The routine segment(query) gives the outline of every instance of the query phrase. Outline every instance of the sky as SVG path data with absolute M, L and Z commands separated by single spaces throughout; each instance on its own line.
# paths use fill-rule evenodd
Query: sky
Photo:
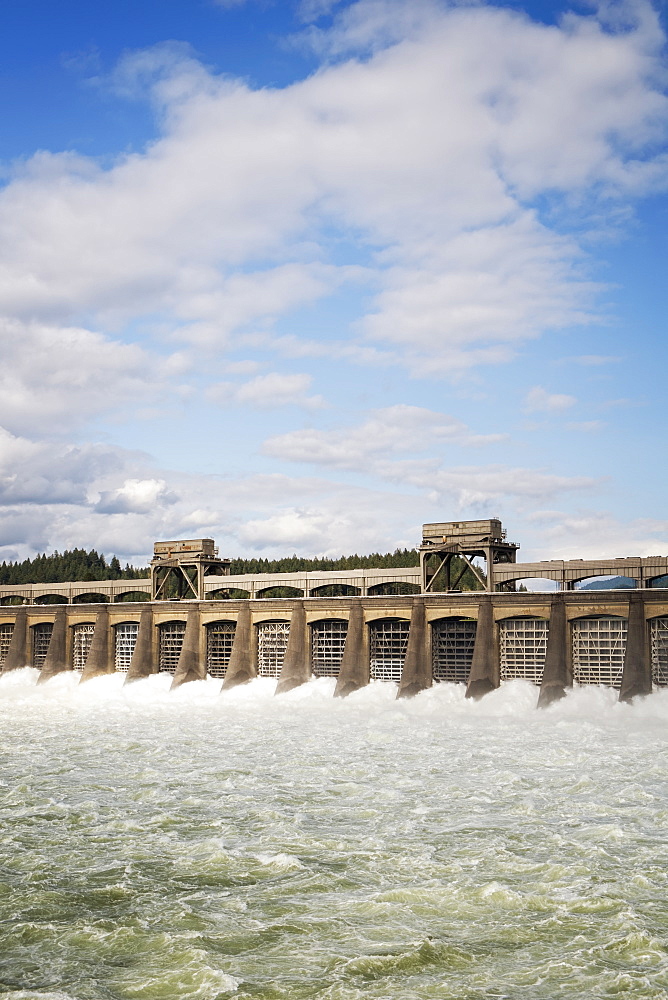
M 82 546 L 145 565 L 155 539 L 214 537 L 223 556 L 340 555 L 415 546 L 423 522 L 500 516 L 522 560 L 668 554 L 665 325 L 668 312 L 668 117 L 665 9 L 637 0 L 566 5 L 395 0 L 90 0 L 24 0 L 3 9 L 0 39 L 0 334 L 0 561 Z

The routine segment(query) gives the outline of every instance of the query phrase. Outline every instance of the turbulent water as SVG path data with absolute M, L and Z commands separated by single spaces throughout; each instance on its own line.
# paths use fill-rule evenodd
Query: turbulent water
M 62 675 L 36 688 L 36 671 L 25 669 L 0 678 L 0 997 L 16 1000 L 194 1000 L 276 998 L 411 1000 L 497 998 L 668 997 L 668 787 L 666 767 L 667 691 L 630 706 L 617 705 L 614 691 L 582 688 L 546 711 L 535 711 L 536 689 L 515 681 L 477 703 L 465 702 L 462 688 L 444 683 L 410 701 L 396 701 L 394 685 L 379 682 L 343 701 L 332 699 L 333 681 L 322 679 L 275 699 L 274 682 L 263 679 L 219 697 L 220 681 L 197 682 L 170 694 L 166 674 L 122 687 L 123 676 L 105 677 L 77 687 L 78 675 Z

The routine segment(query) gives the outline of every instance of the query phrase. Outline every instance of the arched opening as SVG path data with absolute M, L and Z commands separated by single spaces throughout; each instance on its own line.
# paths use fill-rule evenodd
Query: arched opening
M 432 678 L 437 682 L 464 683 L 468 682 L 473 655 L 477 625 L 476 620 L 462 617 L 451 617 L 434 621 L 431 626 L 432 650 Z
M 256 597 L 264 599 L 275 598 L 298 598 L 304 596 L 304 591 L 298 588 L 287 586 L 273 586 L 262 589 L 256 592 Z
M 520 616 L 499 621 L 500 660 L 500 678 L 502 682 L 514 679 L 525 679 L 539 686 L 542 682 L 545 661 L 549 628 L 548 620 L 532 616 Z
M 316 597 L 334 597 L 359 596 L 361 592 L 361 588 L 345 584 L 329 584 L 313 588 L 309 591 L 309 596 Z
M 73 666 L 75 670 L 83 670 L 85 666 L 92 642 L 95 625 L 91 622 L 86 623 L 79 623 L 73 626 L 72 655 Z
M 206 599 L 213 600 L 242 600 L 250 598 L 250 592 L 249 591 L 237 588 L 224 588 L 217 590 L 208 592 L 206 595 Z
M 129 591 L 115 596 L 114 601 L 116 603 L 136 603 L 150 600 L 150 596 L 148 593 L 141 591 Z
M 259 676 L 278 678 L 282 668 L 290 630 L 290 622 L 283 620 L 268 620 L 257 625 L 258 671 Z
M 572 623 L 572 649 L 573 679 L 575 683 L 583 685 L 598 684 L 619 688 L 621 683 L 627 632 L 627 619 L 617 616 L 592 616 L 575 619 Z
M 31 626 L 32 663 L 34 667 L 41 669 L 47 654 L 53 630 L 53 622 L 43 622 Z
M 638 586 L 637 581 L 632 578 L 620 575 L 616 576 L 605 575 L 584 578 L 574 582 L 574 590 L 606 590 L 633 589 Z
M 7 606 L 19 606 L 24 604 L 25 598 L 20 595 L 4 595 L 0 600 L 0 605 Z
M 219 621 L 206 624 L 207 648 L 207 671 L 211 676 L 224 679 L 232 652 L 236 628 L 235 621 Z
M 338 677 L 344 650 L 348 627 L 348 621 L 341 619 L 324 619 L 311 623 L 311 661 L 312 673 L 317 677 Z
M 660 575 L 649 580 L 647 585 L 651 588 L 668 588 L 668 575 Z
M 389 596 L 412 595 L 421 593 L 420 585 L 408 582 L 398 581 L 391 581 L 374 585 L 368 588 L 368 595 Z
M 369 625 L 370 659 L 370 679 L 400 682 L 407 649 L 410 624 L 408 620 L 396 618 L 386 618 L 372 621 Z
M 668 687 L 668 617 L 660 616 L 649 620 L 652 675 L 653 683 L 660 687 Z
M 66 604 L 68 599 L 64 596 L 59 594 L 46 594 L 36 597 L 34 603 L 37 605 L 47 605 Z
M 124 622 L 114 625 L 114 631 L 115 638 L 114 645 L 114 658 L 115 670 L 121 672 L 126 672 L 129 670 L 137 639 L 139 626 L 139 622 Z
M 74 596 L 72 599 L 72 604 L 93 604 L 106 603 L 110 600 L 109 595 L 105 595 L 98 593 L 91 592 Z
M 182 647 L 187 623 L 181 619 L 162 623 L 158 626 L 159 636 L 159 656 L 158 667 L 159 671 L 175 674 Z
M 14 629 L 14 623 L 11 622 L 0 625 L 0 670 L 3 666 L 8 654 Z
M 558 589 L 558 581 L 545 578 L 528 577 L 526 578 L 520 578 L 503 585 L 503 590 L 510 590 L 514 592 L 547 593 L 556 592 Z

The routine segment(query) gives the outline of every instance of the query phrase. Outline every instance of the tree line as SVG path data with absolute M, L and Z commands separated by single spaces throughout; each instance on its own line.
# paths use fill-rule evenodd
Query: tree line
M 61 552 L 55 551 L 52 555 L 40 554 L 33 559 L 27 559 L 20 562 L 3 562 L 0 566 L 0 585 L 16 585 L 36 583 L 52 583 L 146 578 L 149 574 L 148 568 L 136 568 L 126 564 L 124 569 L 117 557 L 113 556 L 109 562 L 95 550 L 74 549 Z
M 263 558 L 241 559 L 231 559 L 230 570 L 231 575 L 274 573 L 309 571 L 329 571 L 374 568 L 399 568 L 419 565 L 419 555 L 416 549 L 398 549 L 391 553 L 374 553 L 363 556 L 357 554 L 335 558 L 303 558 L 296 555 L 271 560 Z

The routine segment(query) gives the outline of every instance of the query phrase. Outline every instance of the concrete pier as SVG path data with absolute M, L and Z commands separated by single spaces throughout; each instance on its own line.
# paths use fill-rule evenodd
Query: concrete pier
M 538 707 L 544 708 L 553 702 L 564 697 L 567 687 L 572 686 L 572 673 L 570 669 L 570 657 L 568 645 L 568 637 L 566 611 L 563 601 L 559 595 L 553 600 L 550 611 L 549 631 L 544 671 L 538 702 Z
M 478 622 L 471 671 L 465 697 L 479 699 L 499 686 L 499 653 L 491 597 L 487 595 L 481 599 L 478 609 Z
M 97 612 L 93 637 L 84 669 L 81 678 L 81 682 L 100 676 L 114 672 L 114 663 L 108 610 L 105 608 Z
M 131 662 L 126 678 L 126 684 L 150 675 L 156 671 L 155 659 L 153 651 L 153 611 L 151 607 L 142 608 L 136 643 Z
M 276 695 L 287 692 L 309 680 L 311 675 L 309 631 L 307 626 L 304 605 L 303 601 L 297 601 L 292 612 L 289 635 L 284 661 L 276 690 Z
M 648 644 L 643 595 L 639 593 L 631 595 L 629 607 L 626 647 L 624 657 L 624 665 L 619 700 L 623 702 L 631 701 L 634 697 L 650 694 L 652 690 L 652 672 L 650 658 L 648 654 Z
M 357 600 L 352 603 L 349 613 L 348 628 L 343 656 L 334 693 L 335 697 L 344 697 L 369 684 L 368 643 L 364 626 L 364 618 L 361 601 Z
M 433 681 L 431 660 L 427 640 L 427 628 L 424 598 L 415 598 L 412 606 L 408 645 L 400 683 L 397 694 L 397 698 L 411 697 L 431 686 Z
M 200 617 L 199 608 L 191 608 L 188 613 L 185 632 L 177 666 L 172 683 L 171 688 L 176 688 L 187 682 L 206 679 L 207 674 L 206 663 L 202 658 L 200 652 Z
M 239 610 L 238 614 L 232 651 L 227 670 L 222 687 L 223 692 L 240 684 L 247 683 L 257 675 L 257 669 L 255 661 L 255 648 L 250 607 L 248 603 L 244 602 Z

